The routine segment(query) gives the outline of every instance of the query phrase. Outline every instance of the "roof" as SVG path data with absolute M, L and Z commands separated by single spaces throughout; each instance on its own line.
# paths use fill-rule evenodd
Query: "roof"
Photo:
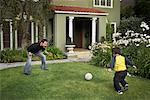
M 74 6 L 52 6 L 49 8 L 57 13 L 69 13 L 82 14 L 88 14 L 101 15 L 108 15 L 108 13 L 99 9 L 93 8 L 89 8 Z

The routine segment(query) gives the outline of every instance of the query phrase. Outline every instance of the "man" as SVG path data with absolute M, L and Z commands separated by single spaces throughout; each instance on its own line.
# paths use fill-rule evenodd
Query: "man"
M 40 57 L 41 59 L 41 67 L 40 65 L 41 70 L 47 70 L 46 65 L 45 67 L 46 61 L 46 57 L 42 52 L 44 51 L 47 55 L 51 55 L 51 53 L 49 53 L 45 50 L 46 46 L 47 48 L 48 42 L 46 39 L 42 39 L 39 43 L 35 43 L 30 45 L 27 49 L 27 57 L 28 55 L 27 61 L 24 67 L 24 74 L 26 75 L 30 75 L 29 70 L 30 70 L 31 62 L 32 54 L 34 54 Z

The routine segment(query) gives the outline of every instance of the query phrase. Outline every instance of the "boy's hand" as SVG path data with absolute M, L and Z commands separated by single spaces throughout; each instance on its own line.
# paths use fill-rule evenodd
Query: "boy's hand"
M 110 68 L 107 69 L 109 70 L 107 71 L 112 72 L 112 69 Z
M 133 64 L 133 68 L 137 69 L 138 68 L 134 65 Z

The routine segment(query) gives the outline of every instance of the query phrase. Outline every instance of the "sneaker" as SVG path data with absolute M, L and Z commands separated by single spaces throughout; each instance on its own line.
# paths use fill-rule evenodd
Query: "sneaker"
M 24 75 L 31 75 L 28 73 L 24 73 Z
M 120 94 L 123 94 L 123 92 L 121 90 L 116 93 Z
M 125 91 L 129 90 L 128 89 L 128 84 L 126 84 L 124 88 Z
M 41 68 L 41 70 L 48 70 L 48 68 Z

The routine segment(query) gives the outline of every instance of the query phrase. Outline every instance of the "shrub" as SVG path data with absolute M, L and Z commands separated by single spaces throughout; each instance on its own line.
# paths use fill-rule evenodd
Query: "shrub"
M 97 66 L 102 67 L 106 67 L 110 61 L 111 57 L 112 53 L 111 55 L 111 51 L 110 47 L 104 44 L 98 43 L 99 44 L 95 44 L 92 49 L 92 53 L 93 55 L 91 60 L 90 63 Z
M 150 47 L 145 47 L 145 44 L 140 44 L 142 45 L 137 46 L 133 44 L 132 45 L 125 47 L 123 47 L 122 52 L 123 50 L 123 54 L 126 55 L 129 59 L 133 59 L 132 60 L 137 67 L 139 69 L 135 70 L 130 69 L 130 71 L 129 69 L 130 73 L 141 76 L 145 78 L 149 78 L 150 80 L 150 54 L 149 50 L 150 52 Z
M 136 31 L 137 32 L 141 32 L 140 24 L 141 24 L 142 19 L 140 18 L 134 17 L 130 17 L 126 19 L 125 18 L 120 21 L 120 26 L 118 28 L 118 32 L 124 33 L 129 30 Z
M 51 57 L 47 56 L 47 59 L 59 59 L 66 58 L 66 57 L 62 51 L 56 47 L 54 46 L 49 46 L 47 49 L 47 51 L 52 53 L 54 55 Z
M 106 27 L 106 41 L 111 42 L 112 42 L 112 40 L 113 28 L 112 29 L 111 24 L 107 24 Z
M 0 51 L 0 62 L 3 63 L 8 63 L 17 62 L 26 61 L 27 57 L 26 51 L 24 50 L 13 50 L 8 49 Z M 51 52 L 53 55 L 54 56 L 48 56 L 47 54 L 47 60 L 54 59 L 60 59 L 65 58 L 65 57 L 62 51 L 55 47 L 55 46 L 51 46 L 47 48 L 47 51 Z M 33 55 L 32 59 L 33 61 L 40 60 L 40 58 L 34 55 Z
M 8 49 L 0 51 L 0 62 L 6 63 L 10 62 L 8 63 L 15 62 L 25 61 L 27 56 L 25 51 L 23 50 L 13 50 Z

